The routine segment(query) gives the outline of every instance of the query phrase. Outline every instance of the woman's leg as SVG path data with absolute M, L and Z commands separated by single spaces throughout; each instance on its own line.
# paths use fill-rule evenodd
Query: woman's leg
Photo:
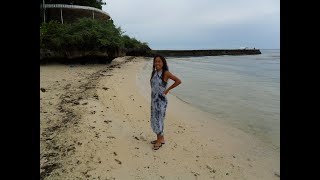
M 166 142 L 164 140 L 164 136 L 163 136 L 159 134 L 157 134 L 157 141 L 162 143 Z
M 151 142 L 153 144 L 154 144 L 158 141 L 160 141 L 163 145 L 165 143 L 164 136 L 162 136 L 159 134 L 157 134 L 157 139 Z

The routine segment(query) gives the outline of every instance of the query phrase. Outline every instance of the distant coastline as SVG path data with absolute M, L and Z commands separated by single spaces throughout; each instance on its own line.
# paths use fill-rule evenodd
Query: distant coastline
M 40 63 L 56 62 L 65 63 L 84 63 L 82 64 L 91 63 L 111 63 L 114 58 L 128 56 L 133 56 L 152 57 L 157 54 L 167 57 L 190 57 L 211 56 L 234 55 L 254 55 L 261 54 L 260 49 L 225 49 L 191 50 L 135 50 L 127 51 L 119 49 L 111 52 L 112 51 L 95 50 L 97 51 L 72 51 L 60 52 L 52 51 L 44 49 L 40 49 Z

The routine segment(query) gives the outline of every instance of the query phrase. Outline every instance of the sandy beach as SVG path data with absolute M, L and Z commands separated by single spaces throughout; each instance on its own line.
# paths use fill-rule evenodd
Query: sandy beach
M 138 82 L 138 74 L 150 58 L 134 57 L 126 56 L 113 60 L 111 64 L 73 65 L 49 64 L 40 66 L 40 179 L 100 179 L 104 180 L 115 179 L 169 179 L 212 179 L 267 180 L 280 179 L 280 151 L 262 142 L 257 138 L 240 130 L 224 124 L 223 119 L 218 119 L 180 100 L 169 93 L 168 98 L 168 106 L 164 129 L 166 142 L 159 150 L 153 151 L 150 142 L 156 138 L 150 126 L 150 87 L 141 86 Z M 183 88 L 183 78 L 182 84 L 176 88 Z

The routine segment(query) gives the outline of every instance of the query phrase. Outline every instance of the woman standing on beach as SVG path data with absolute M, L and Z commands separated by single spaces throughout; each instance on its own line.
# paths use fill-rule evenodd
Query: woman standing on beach
M 150 80 L 151 86 L 151 126 L 153 131 L 157 136 L 157 140 L 151 141 L 154 145 L 153 150 L 157 150 L 165 143 L 164 136 L 164 120 L 168 101 L 166 96 L 169 91 L 177 86 L 181 84 L 181 80 L 169 72 L 167 63 L 164 57 L 160 55 L 156 55 L 153 60 L 153 69 Z M 167 90 L 166 88 L 168 79 L 175 81 Z

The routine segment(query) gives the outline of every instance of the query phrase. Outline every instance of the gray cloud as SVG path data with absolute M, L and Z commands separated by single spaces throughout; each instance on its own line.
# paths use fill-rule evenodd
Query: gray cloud
M 194 49 L 227 48 L 237 48 L 241 46 L 246 46 L 264 49 L 276 49 L 280 48 L 280 2 L 275 0 L 261 0 L 257 1 L 253 0 L 189 0 L 137 0 L 133 1 L 123 0 L 108 0 L 107 5 L 102 8 L 109 13 L 117 26 L 120 26 L 129 36 L 134 37 L 143 42 L 147 42 L 152 49 Z

